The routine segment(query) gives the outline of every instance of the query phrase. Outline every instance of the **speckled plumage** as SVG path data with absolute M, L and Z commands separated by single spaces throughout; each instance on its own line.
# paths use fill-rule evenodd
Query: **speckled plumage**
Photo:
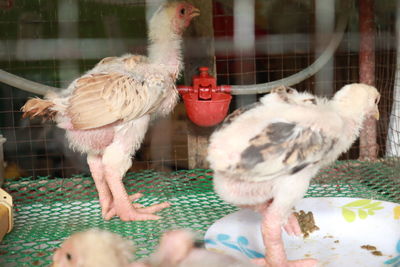
M 322 99 L 307 93 L 300 93 L 283 89 L 278 89 L 260 99 L 260 102 L 234 116 L 228 117 L 227 122 L 218 130 L 212 134 L 208 151 L 208 158 L 211 167 L 214 171 L 214 188 L 221 198 L 228 202 L 238 206 L 249 206 L 260 210 L 279 221 L 278 225 L 284 224 L 287 220 L 295 203 L 303 197 L 308 187 L 310 181 L 320 168 L 333 162 L 342 153 L 348 150 L 358 136 L 364 119 L 368 116 L 379 114 L 377 106 L 379 99 L 379 92 L 373 87 L 361 84 L 352 84 L 344 87 L 336 93 L 332 100 Z M 286 266 L 286 262 L 280 261 L 279 265 L 270 263 L 270 266 Z

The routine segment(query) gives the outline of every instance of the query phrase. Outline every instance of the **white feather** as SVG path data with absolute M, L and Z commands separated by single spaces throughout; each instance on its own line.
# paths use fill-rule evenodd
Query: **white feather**
M 221 128 L 212 134 L 208 151 L 208 160 L 214 172 L 214 189 L 225 201 L 239 206 L 260 205 L 273 199 L 271 207 L 279 211 L 283 217 L 288 216 L 292 207 L 306 192 L 309 182 L 319 169 L 333 162 L 339 155 L 347 150 L 358 136 L 364 119 L 377 112 L 378 91 L 373 87 L 361 84 L 352 84 L 344 87 L 330 100 L 316 97 L 308 93 L 292 93 L 286 95 L 282 92 L 269 94 L 260 99 L 260 104 L 251 109 L 246 111 L 223 124 Z M 310 97 L 315 100 L 309 102 Z

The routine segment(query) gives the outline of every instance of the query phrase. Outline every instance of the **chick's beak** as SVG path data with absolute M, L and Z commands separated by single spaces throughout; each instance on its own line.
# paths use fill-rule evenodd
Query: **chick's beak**
M 200 10 L 194 7 L 193 7 L 191 11 L 189 16 L 191 17 L 189 18 L 193 18 L 200 15 Z
M 374 111 L 373 117 L 377 120 L 379 120 L 380 116 L 379 110 L 377 106 L 376 107 Z

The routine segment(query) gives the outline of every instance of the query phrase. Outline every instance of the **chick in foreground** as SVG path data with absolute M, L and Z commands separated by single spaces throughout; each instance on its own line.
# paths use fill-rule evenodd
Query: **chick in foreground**
M 224 267 L 228 266 L 233 267 L 253 267 L 258 266 L 248 261 L 237 259 L 229 255 L 208 251 L 203 248 L 196 248 L 194 244 L 194 238 L 193 234 L 185 230 L 174 230 L 165 233 L 162 237 L 159 246 L 154 254 L 147 259 L 141 262 L 135 262 L 129 267 L 205 267 Z
M 148 57 L 128 54 L 120 57 L 109 57 L 102 60 L 91 70 L 71 83 L 67 89 L 59 93 L 51 92 L 43 99 L 35 98 L 28 101 L 21 109 L 27 117 L 44 116 L 56 121 L 57 126 L 66 130 L 66 134 L 70 147 L 87 155 L 87 161 L 99 195 L 103 218 L 107 220 L 117 215 L 122 221 L 147 220 L 152 220 L 160 218 L 153 213 L 169 206 L 169 203 L 162 203 L 141 209 L 131 202 L 140 198 L 141 194 L 128 195 L 123 185 L 122 178 L 131 165 L 131 158 L 140 146 L 143 140 L 150 121 L 155 117 L 169 114 L 178 101 L 178 92 L 175 85 L 176 80 L 183 67 L 181 46 L 183 33 L 194 17 L 199 15 L 199 10 L 190 4 L 183 2 L 174 1 L 165 3 L 158 9 L 150 20 Z
M 106 230 L 92 229 L 83 232 L 79 232 L 72 235 L 66 240 L 63 243 L 60 248 L 58 248 L 53 256 L 53 263 L 52 267 L 107 267 L 128 267 L 132 263 L 135 249 L 132 242 Z
M 53 255 L 53 263 L 52 267 L 201 267 L 205 266 L 210 267 L 223 267 L 227 266 L 238 267 L 248 267 L 257 266 L 248 261 L 240 260 L 228 255 L 209 251 L 203 248 L 196 248 L 194 242 L 194 235 L 190 232 L 186 230 L 174 230 L 164 233 L 162 237 L 159 245 L 154 254 L 142 261 L 134 261 L 133 254 L 135 250 L 132 242 L 106 230 L 92 229 L 85 231 L 76 233 L 70 236 Z
M 287 260 L 281 235 L 281 227 L 286 224 L 286 231 L 299 234 L 299 227 L 296 219 L 292 214 L 293 205 L 304 196 L 310 181 L 319 169 L 333 162 L 342 153 L 348 150 L 358 136 L 364 120 L 372 115 L 379 119 L 378 103 L 381 96 L 374 87 L 363 84 L 351 84 L 345 86 L 337 92 L 331 100 L 314 97 L 310 98 L 310 94 L 296 94 L 279 90 L 261 98 L 259 103 L 254 104 L 250 107 L 240 109 L 228 116 L 222 126 L 212 134 L 208 151 L 208 160 L 214 172 L 214 188 L 217 194 L 227 202 L 240 207 L 250 207 L 262 213 L 262 230 L 266 251 L 265 264 L 270 267 L 301 266 L 313 266 L 318 262 L 312 258 L 294 261 Z

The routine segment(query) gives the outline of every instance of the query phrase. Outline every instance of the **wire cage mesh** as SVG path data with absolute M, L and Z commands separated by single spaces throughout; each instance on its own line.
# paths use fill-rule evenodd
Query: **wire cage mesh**
M 212 191 L 212 171 L 202 169 L 188 170 L 188 150 L 192 149 L 187 137 L 193 133 L 181 102 L 171 116 L 151 126 L 130 170 L 124 181 L 129 192 L 143 192 L 146 196 L 139 202 L 145 205 L 169 200 L 174 206 L 161 212 L 162 220 L 153 222 L 122 222 L 116 218 L 109 221 L 102 220 L 96 191 L 88 171 L 85 157 L 69 149 L 64 137 L 64 132 L 50 123 L 43 123 L 39 120 L 30 121 L 21 118 L 20 108 L 28 98 L 36 95 L 0 83 L 0 132 L 7 140 L 4 145 L 4 155 L 6 163 L 6 181 L 4 188 L 13 195 L 15 203 L 15 229 L 0 243 L 0 266 L 47 266 L 54 249 L 71 233 L 92 227 L 108 229 L 133 239 L 137 246 L 137 257 L 144 257 L 152 252 L 162 232 L 172 228 L 190 228 L 202 233 L 216 220 L 237 209 L 221 201 Z M 133 53 L 146 53 L 146 20 L 159 1 L 60 0 L 56 1 L 0 0 L 0 68 L 15 74 L 50 86 L 65 87 L 75 78 L 92 67 L 103 57 Z M 262 83 L 280 79 L 301 71 L 314 62 L 322 52 L 334 29 L 335 21 L 343 11 L 343 1 L 284 0 L 255 1 L 225 0 L 210 0 L 215 63 L 218 84 L 232 85 Z M 357 161 L 360 147 L 358 142 L 334 165 L 321 171 L 310 186 L 307 197 L 337 196 L 370 198 L 400 203 L 399 125 L 399 96 L 398 53 L 396 37 L 397 0 L 374 2 L 375 18 L 375 83 L 381 94 L 377 141 L 379 150 L 379 160 L 372 162 Z M 359 1 L 353 1 L 345 35 L 333 58 L 315 75 L 294 86 L 301 91 L 305 90 L 330 97 L 345 84 L 359 81 L 360 64 L 359 59 Z M 247 103 L 256 101 L 259 95 L 234 96 L 231 110 Z M 185 56 L 192 60 L 203 52 L 187 50 Z M 194 42 L 202 43 L 194 36 L 184 36 Z M 322 25 L 326 16 L 327 25 Z
M 10 1 L 12 8 L 2 9 L 2 51 L 0 58 L 2 68 L 15 74 L 53 86 L 65 87 L 75 78 L 92 67 L 103 57 L 127 53 L 146 53 L 146 3 L 142 1 L 111 2 L 107 1 L 36 2 Z M 252 32 L 248 37 L 253 40 L 248 48 L 235 47 L 235 31 L 241 30 L 234 28 L 235 22 L 240 25 L 245 16 L 243 10 L 235 8 L 234 1 L 212 1 L 215 50 L 215 61 L 218 83 L 231 85 L 262 83 L 280 79 L 298 72 L 310 65 L 318 57 L 326 42 L 319 46 L 317 38 L 329 39 L 329 35 L 319 36 L 316 30 L 316 4 L 312 1 L 285 0 L 281 1 L 254 1 L 254 23 L 247 23 L 249 28 L 244 32 Z M 21 119 L 20 108 L 28 98 L 35 95 L 2 84 L 1 99 L 1 132 L 7 140 L 4 147 L 10 171 L 7 176 L 18 176 L 18 169 L 21 176 L 50 175 L 57 177 L 67 177 L 78 172 L 88 172 L 85 161 L 81 155 L 70 150 L 64 138 L 64 132 L 50 123 L 42 124 L 40 120 L 30 121 Z M 136 154 L 132 170 L 152 168 L 177 170 L 188 167 L 187 121 L 182 103 L 168 120 L 161 121 L 152 126 L 142 147 Z M 385 155 L 389 121 L 393 102 L 393 90 L 396 66 L 395 19 L 396 1 L 386 1 L 376 6 L 376 84 L 383 96 L 380 105 L 382 116 L 379 125 L 379 155 Z M 359 32 L 357 5 L 355 5 L 344 37 L 333 59 L 319 72 L 331 78 L 313 76 L 296 85 L 297 89 L 330 96 L 343 85 L 359 81 Z M 232 110 L 246 103 L 255 101 L 256 95 L 236 96 L 231 106 Z M 342 159 L 355 159 L 359 156 L 357 143 Z M 337 16 L 343 11 L 339 0 L 333 3 Z M 330 30 L 333 31 L 335 17 L 332 17 Z

